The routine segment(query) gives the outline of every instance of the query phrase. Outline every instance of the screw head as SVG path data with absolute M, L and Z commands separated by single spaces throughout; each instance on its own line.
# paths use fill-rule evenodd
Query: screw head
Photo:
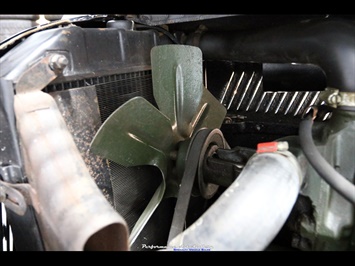
M 59 54 L 55 54 L 51 56 L 49 64 L 50 68 L 54 71 L 61 71 L 67 66 L 69 62 L 67 58 L 63 55 Z

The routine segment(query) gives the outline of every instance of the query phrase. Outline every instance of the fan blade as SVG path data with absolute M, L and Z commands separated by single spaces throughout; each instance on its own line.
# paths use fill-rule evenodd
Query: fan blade
M 166 184 L 164 180 L 157 189 L 143 212 L 140 216 L 132 230 L 131 235 L 130 233 L 129 239 L 130 245 L 132 245 L 141 232 L 151 216 L 163 198 L 166 188 Z
M 192 131 L 192 124 L 199 107 L 203 93 L 202 56 L 202 52 L 198 47 L 183 45 L 178 45 L 170 44 L 168 45 L 162 45 L 153 47 L 151 51 L 152 78 L 153 82 L 153 94 L 160 111 L 166 115 L 170 119 L 172 128 L 174 132 L 175 140 L 179 140 L 184 139 L 190 136 Z
M 152 48 L 151 55 L 153 86 L 153 94 L 158 106 L 159 110 L 142 97 L 136 97 L 129 100 L 108 117 L 96 134 L 91 144 L 91 151 L 105 158 L 124 166 L 154 165 L 160 169 L 163 179 L 150 201 L 133 228 L 129 242 L 133 243 L 163 198 L 166 188 L 166 180 L 171 164 L 171 156 L 177 149 L 178 142 L 189 137 L 199 129 L 204 127 L 213 128 L 220 128 L 227 111 L 208 90 L 204 88 L 202 77 L 202 52 L 198 47 L 179 45 L 160 45 Z
M 91 150 L 96 154 L 124 166 L 153 165 L 157 165 L 166 159 L 173 147 L 173 133 L 169 119 L 150 103 L 142 97 L 136 97 L 129 100 L 121 106 L 106 119 L 96 134 L 91 144 Z
M 121 106 L 107 118 L 96 134 L 91 144 L 91 151 L 105 158 L 127 167 L 131 166 L 146 165 L 153 165 L 158 167 L 162 174 L 162 182 L 155 192 L 145 209 L 136 223 L 130 235 L 130 245 L 134 242 L 160 203 L 164 195 L 166 187 L 166 177 L 168 173 L 168 166 L 169 162 L 168 157 L 173 148 L 173 133 L 169 119 L 145 99 L 141 97 L 136 97 L 129 100 Z
M 198 113 L 196 117 L 196 121 L 193 126 L 194 133 L 195 132 L 202 128 L 209 128 L 213 129 L 216 128 L 220 128 L 223 122 L 227 112 L 226 108 L 205 88 L 203 94 Z

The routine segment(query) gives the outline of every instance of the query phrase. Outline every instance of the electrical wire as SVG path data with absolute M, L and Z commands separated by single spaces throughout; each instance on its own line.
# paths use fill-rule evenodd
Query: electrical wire
M 312 135 L 312 131 L 313 121 L 312 116 L 307 115 L 301 120 L 299 128 L 299 132 L 300 144 L 305 156 L 318 174 L 336 191 L 353 204 L 355 205 L 355 185 L 336 171 L 322 156 L 315 145 L 313 139 Z
M 146 25 L 136 24 L 136 29 L 151 29 L 156 30 L 162 33 L 168 37 L 172 42 L 176 44 L 180 44 L 180 43 L 176 37 L 167 30 L 161 27 L 157 26 L 152 26 Z
M 50 28 L 58 26 L 58 25 L 71 24 L 71 21 L 69 20 L 57 20 L 59 21 L 51 22 L 50 22 L 46 24 L 35 26 L 24 30 L 12 36 L 5 40 L 0 43 L 0 50 L 4 50 L 5 49 L 9 46 L 22 39 L 36 32 Z

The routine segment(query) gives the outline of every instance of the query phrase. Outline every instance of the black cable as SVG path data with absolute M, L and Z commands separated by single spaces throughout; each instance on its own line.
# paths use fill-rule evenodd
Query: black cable
M 152 26 L 146 25 L 136 24 L 136 29 L 151 29 L 156 30 L 162 33 L 168 37 L 174 44 L 180 44 L 180 43 L 176 37 L 171 33 L 167 30 L 159 26 Z
M 322 156 L 315 145 L 313 141 L 312 133 L 312 129 L 313 121 L 311 116 L 307 116 L 300 122 L 299 132 L 300 144 L 303 151 L 306 157 L 317 173 L 336 191 L 353 204 L 355 205 L 355 185 L 336 171 Z

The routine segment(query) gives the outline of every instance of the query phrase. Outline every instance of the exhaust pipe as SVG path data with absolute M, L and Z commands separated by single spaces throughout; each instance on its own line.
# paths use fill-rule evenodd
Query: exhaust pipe
M 319 66 L 325 73 L 327 80 L 327 86 L 336 89 L 342 92 L 355 92 L 355 81 L 354 77 L 355 69 L 355 25 L 353 21 L 349 21 L 337 19 L 329 20 L 321 20 L 317 19 L 265 29 L 240 31 L 234 32 L 213 32 L 208 31 L 204 32 L 200 35 L 193 35 L 188 39 L 187 43 L 200 47 L 205 59 L 212 60 L 231 60 L 243 62 L 276 63 L 289 63 L 312 64 Z
M 29 183 L 35 191 L 31 202 L 34 208 L 46 251 L 72 251 L 105 250 L 123 251 L 129 249 L 128 228 L 125 221 L 114 209 L 106 199 L 91 176 L 67 128 L 64 120 L 53 98 L 49 95 L 41 91 L 20 93 L 15 96 L 14 105 L 21 145 L 25 162 L 25 170 Z
M 170 241 L 166 250 L 186 250 L 235 251 L 260 251 L 265 250 L 281 229 L 289 215 L 296 201 L 303 179 L 303 173 L 296 158 L 289 152 L 278 152 L 274 153 L 262 153 L 253 155 L 248 162 L 239 176 L 201 217 L 185 230 Z

